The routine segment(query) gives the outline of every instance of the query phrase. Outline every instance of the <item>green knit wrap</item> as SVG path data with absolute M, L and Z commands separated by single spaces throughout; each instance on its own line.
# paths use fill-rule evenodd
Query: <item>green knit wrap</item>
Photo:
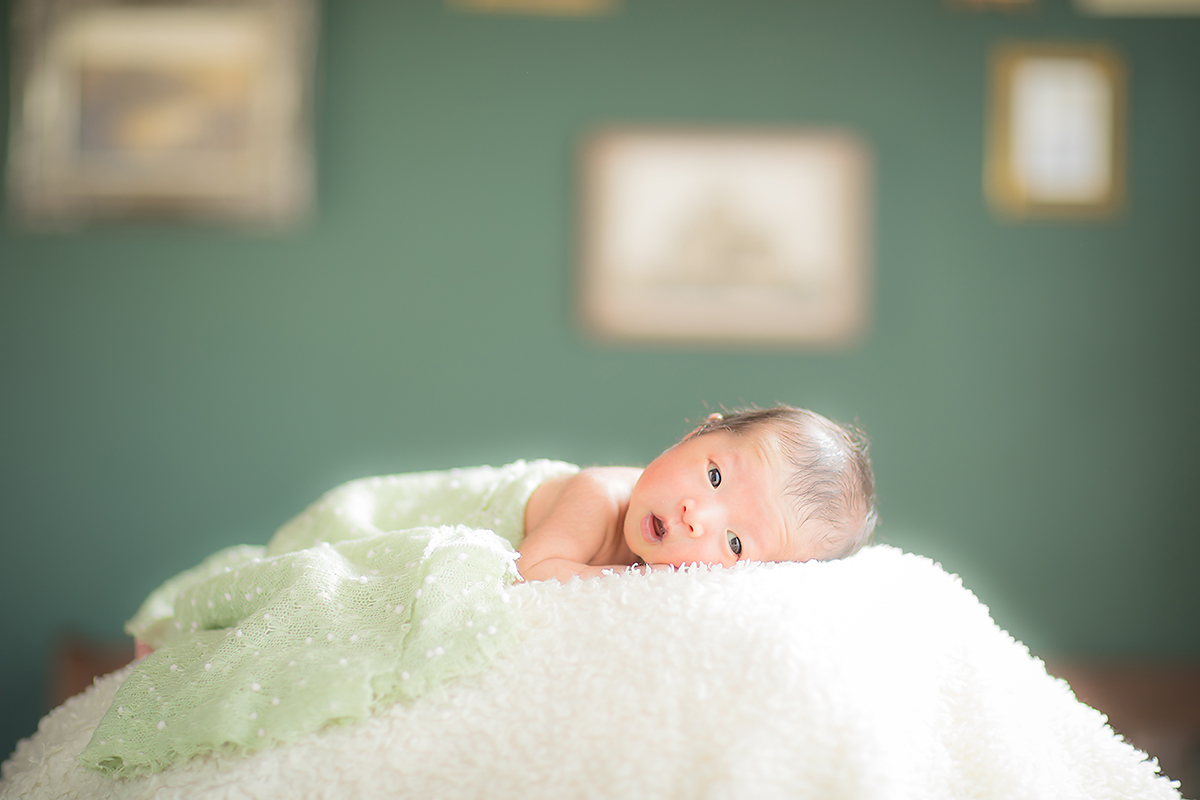
M 559 462 L 537 462 L 366 479 L 337 488 L 278 531 L 267 548 L 243 546 L 226 549 L 164 584 L 149 597 L 125 628 L 133 635 L 158 648 L 127 677 L 80 759 L 84 764 L 117 777 L 155 772 L 182 758 L 210 752 L 248 752 L 299 738 L 328 724 L 363 719 L 375 709 L 417 697 L 457 677 L 477 672 L 517 641 L 517 623 L 506 589 L 516 577 L 514 546 L 521 542 L 524 504 L 537 484 L 578 469 Z

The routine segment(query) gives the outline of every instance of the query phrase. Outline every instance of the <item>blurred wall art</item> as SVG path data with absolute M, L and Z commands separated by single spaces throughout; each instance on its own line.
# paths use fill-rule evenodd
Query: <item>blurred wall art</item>
M 13 92 L 8 176 L 9 212 L 19 221 L 35 227 L 56 227 L 97 220 L 163 218 L 273 225 L 293 223 L 307 215 L 313 203 L 314 170 L 310 123 L 315 26 L 314 0 L 195 0 L 153 4 L 88 0 L 19 0 L 14 7 Z
M 986 189 L 994 207 L 1011 216 L 1100 217 L 1113 215 L 1122 204 L 1124 192 L 1125 68 L 1119 56 L 1109 46 L 1085 44 L 1006 43 L 993 52 L 986 175 Z
M 617 128 L 596 133 L 585 145 L 582 162 L 582 231 L 580 303 L 584 325 L 600 339 L 690 341 L 713 344 L 759 342 L 835 348 L 859 341 L 868 325 L 871 307 L 870 162 L 865 144 L 845 130 L 701 128 L 665 129 Z

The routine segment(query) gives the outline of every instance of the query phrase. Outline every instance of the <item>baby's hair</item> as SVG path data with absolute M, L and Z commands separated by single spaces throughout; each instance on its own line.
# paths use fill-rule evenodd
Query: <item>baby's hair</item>
M 692 435 L 723 431 L 741 436 L 765 432 L 772 435 L 779 453 L 791 469 L 786 479 L 787 493 L 793 500 L 795 516 L 802 522 L 814 517 L 827 523 L 840 534 L 835 541 L 825 541 L 828 551 L 821 559 L 836 559 L 849 556 L 871 542 L 878 519 L 875 496 L 873 469 L 869 457 L 869 443 L 864 433 L 856 427 L 840 425 L 813 411 L 783 405 L 765 409 L 750 408 L 709 416 Z

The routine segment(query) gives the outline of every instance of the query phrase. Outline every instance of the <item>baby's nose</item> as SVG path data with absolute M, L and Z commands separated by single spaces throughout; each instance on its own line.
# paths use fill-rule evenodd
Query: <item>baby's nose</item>
M 695 539 L 704 536 L 705 525 L 699 505 L 694 499 L 684 499 L 683 506 L 682 520 L 684 524 L 684 529 L 688 537 Z

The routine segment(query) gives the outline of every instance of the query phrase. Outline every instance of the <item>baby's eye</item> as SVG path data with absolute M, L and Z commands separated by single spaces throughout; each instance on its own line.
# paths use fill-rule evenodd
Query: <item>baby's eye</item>
M 741 556 L 742 546 L 739 537 L 731 531 L 727 531 L 727 541 L 731 550 L 735 556 Z
M 709 465 L 707 476 L 708 474 L 708 479 L 711 485 L 715 488 L 719 486 L 721 482 L 721 474 L 719 469 L 714 465 Z

